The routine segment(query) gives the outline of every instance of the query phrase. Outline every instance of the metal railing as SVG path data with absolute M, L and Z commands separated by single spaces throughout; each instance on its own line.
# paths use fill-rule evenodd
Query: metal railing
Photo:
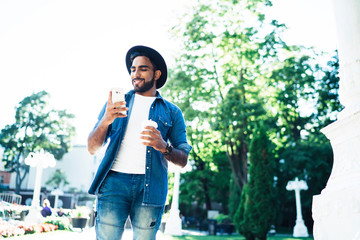
M 3 201 L 14 204 L 21 204 L 22 196 L 14 193 L 0 193 L 0 201 Z

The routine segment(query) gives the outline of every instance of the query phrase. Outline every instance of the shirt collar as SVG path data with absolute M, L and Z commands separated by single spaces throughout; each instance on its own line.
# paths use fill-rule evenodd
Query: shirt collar
M 161 95 L 159 91 L 156 91 L 156 97 L 155 95 L 156 99 L 158 99 L 164 101 L 164 100 Z M 134 96 L 135 95 L 135 91 L 134 90 L 130 90 L 128 93 L 129 95 L 133 95 Z

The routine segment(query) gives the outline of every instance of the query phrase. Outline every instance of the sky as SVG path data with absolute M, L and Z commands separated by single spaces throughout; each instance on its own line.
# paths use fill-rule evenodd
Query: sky
M 125 55 L 128 49 L 135 45 L 146 45 L 154 48 L 162 54 L 170 68 L 174 63 L 174 59 L 179 43 L 169 36 L 168 31 L 187 8 L 191 7 L 191 0 L 142 0 L 132 1 L 108 0 L 104 1 L 84 0 L 0 0 L 0 129 L 14 122 L 15 107 L 23 98 L 39 91 L 46 90 L 51 96 L 51 105 L 56 109 L 65 109 L 76 116 L 73 122 L 78 132 L 73 144 L 86 144 L 87 137 L 96 122 L 98 114 L 107 99 L 110 89 L 114 87 L 122 87 L 126 90 L 131 90 L 131 82 L 125 66 Z M 325 0 L 273 0 L 273 7 L 269 14 L 280 22 L 284 23 L 289 27 L 283 37 L 288 44 L 300 44 L 308 47 L 313 46 L 320 50 L 331 52 L 336 49 L 336 31 L 331 1 Z

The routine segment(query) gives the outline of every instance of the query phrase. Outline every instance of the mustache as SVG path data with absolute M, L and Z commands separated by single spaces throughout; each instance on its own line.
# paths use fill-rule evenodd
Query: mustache
M 142 78 L 133 78 L 132 81 L 138 80 L 142 80 L 141 81 L 146 79 Z

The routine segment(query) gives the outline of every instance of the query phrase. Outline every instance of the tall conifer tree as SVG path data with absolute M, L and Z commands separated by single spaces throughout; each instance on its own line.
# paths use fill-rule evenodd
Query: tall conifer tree
M 274 174 L 274 158 L 272 152 L 272 144 L 268 137 L 264 126 L 262 124 L 255 132 L 250 145 L 250 153 L 249 180 L 241 199 L 242 201 L 238 209 L 237 218 L 238 222 L 236 224 L 240 232 L 243 233 L 247 240 L 253 239 L 257 239 L 261 240 L 266 239 L 267 234 L 274 220 L 274 210 L 275 206 L 274 201 L 274 186 L 273 182 Z

